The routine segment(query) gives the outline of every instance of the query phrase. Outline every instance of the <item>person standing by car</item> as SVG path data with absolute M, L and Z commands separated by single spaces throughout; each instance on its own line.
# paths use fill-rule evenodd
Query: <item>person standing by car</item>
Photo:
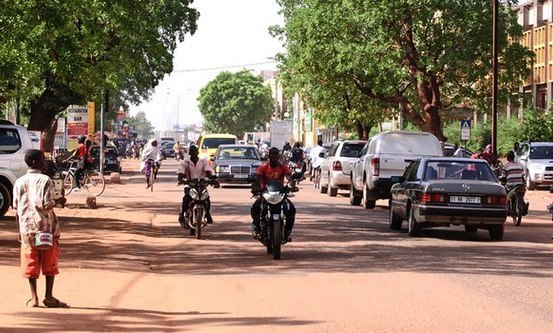
M 191 145 L 189 148 L 189 157 L 184 159 L 179 162 L 177 173 L 178 173 L 178 180 L 180 184 L 185 179 L 189 180 L 194 179 L 202 179 L 206 177 L 212 179 L 216 178 L 211 167 L 205 158 L 199 159 L 199 150 L 197 146 Z M 186 186 L 185 188 L 178 220 L 182 227 L 188 228 L 188 224 L 185 217 L 189 207 L 191 199 L 190 192 L 190 187 Z M 213 219 L 210 212 L 211 201 L 208 197 L 206 208 L 206 217 L 207 223 L 213 223 Z
M 59 272 L 58 268 L 59 246 L 58 241 L 60 234 L 60 227 L 54 209 L 56 202 L 54 198 L 54 183 L 48 176 L 43 174 L 46 166 L 44 153 L 40 150 L 32 149 L 26 152 L 24 159 L 29 168 L 26 174 L 21 177 L 15 182 L 13 190 L 13 207 L 16 219 L 19 225 L 19 239 L 21 243 L 21 265 L 24 277 L 28 279 L 31 292 L 31 297 L 25 304 L 30 307 L 38 307 L 39 303 L 37 291 L 37 280 L 41 272 L 45 276 L 46 284 L 45 297 L 42 303 L 47 307 L 68 307 L 67 303 L 62 302 L 53 296 L 54 279 Z M 35 236 L 41 232 L 48 232 L 52 237 L 52 246 L 48 249 L 40 249 L 36 248 Z
M 291 181 L 291 171 L 287 165 L 279 162 L 280 156 L 278 148 L 272 147 L 269 151 L 269 161 L 263 164 L 256 169 L 256 179 L 252 184 L 252 188 L 251 192 L 254 194 L 260 193 L 270 181 L 278 181 L 283 184 L 285 178 L 289 181 Z M 288 242 L 292 241 L 290 236 L 294 225 L 296 210 L 292 202 L 287 198 L 284 207 L 284 214 L 286 217 L 285 234 L 285 238 Z M 251 208 L 252 224 L 252 235 L 255 240 L 260 238 L 261 197 L 260 196 L 253 204 Z
M 316 176 L 317 173 L 320 172 L 320 167 L 323 162 L 324 162 L 324 158 L 319 155 L 326 152 L 326 149 L 322 146 L 323 144 L 322 140 L 318 138 L 317 143 L 317 145 L 313 147 L 310 153 L 310 157 L 312 166 L 312 172 L 310 180 L 313 181 Z

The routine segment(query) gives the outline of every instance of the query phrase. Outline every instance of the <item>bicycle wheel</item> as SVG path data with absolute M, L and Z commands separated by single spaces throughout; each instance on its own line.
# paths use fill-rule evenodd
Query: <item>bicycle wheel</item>
M 156 176 L 156 171 L 154 165 L 152 164 L 150 171 L 149 180 L 150 185 L 150 189 L 153 193 L 153 189 Z
M 72 191 L 75 185 L 76 185 L 76 181 L 74 176 L 71 172 L 67 171 L 63 180 L 63 186 L 65 195 L 69 195 Z
M 104 192 L 105 188 L 105 181 L 103 175 L 98 171 L 94 170 L 86 173 L 84 179 L 84 183 L 83 185 L 91 195 L 98 196 Z

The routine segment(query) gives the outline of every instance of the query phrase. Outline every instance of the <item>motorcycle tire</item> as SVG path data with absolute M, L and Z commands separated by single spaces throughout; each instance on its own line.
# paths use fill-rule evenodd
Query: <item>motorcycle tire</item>
M 272 236 L 272 251 L 273 259 L 280 259 L 281 255 L 281 251 L 283 232 L 283 225 L 282 221 L 273 221 Z
M 513 208 L 513 216 L 512 214 L 513 224 L 516 226 L 520 226 L 525 205 L 524 202 L 517 198 L 516 201 L 516 203 Z
M 203 208 L 197 208 L 195 211 L 195 224 L 196 230 L 195 235 L 196 239 L 201 239 L 202 224 L 204 216 L 204 213 Z

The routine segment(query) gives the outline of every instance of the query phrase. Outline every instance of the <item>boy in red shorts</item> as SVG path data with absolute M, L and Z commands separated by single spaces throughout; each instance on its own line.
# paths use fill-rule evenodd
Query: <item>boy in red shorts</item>
M 14 185 L 13 192 L 13 207 L 16 211 L 16 220 L 19 225 L 19 238 L 21 242 L 21 265 L 24 277 L 28 279 L 32 297 L 26 302 L 26 306 L 39 307 L 39 302 L 37 292 L 37 280 L 41 270 L 46 280 L 46 286 L 45 297 L 42 303 L 47 307 L 69 307 L 66 303 L 60 301 L 53 296 L 54 277 L 58 274 L 58 258 L 59 254 L 58 243 L 60 232 L 59 224 L 53 208 L 56 203 L 54 197 L 54 185 L 51 179 L 42 173 L 45 169 L 45 157 L 43 151 L 32 149 L 25 154 L 25 161 L 29 168 L 26 174 L 18 179 Z M 54 235 L 52 246 L 49 250 L 40 250 L 35 247 L 35 234 L 46 230 Z

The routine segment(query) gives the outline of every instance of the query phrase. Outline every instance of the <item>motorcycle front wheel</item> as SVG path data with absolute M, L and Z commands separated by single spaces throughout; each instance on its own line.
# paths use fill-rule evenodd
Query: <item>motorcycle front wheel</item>
M 201 238 L 202 228 L 202 224 L 204 216 L 204 211 L 202 207 L 198 207 L 195 211 L 195 217 L 194 215 L 195 221 L 196 232 L 195 233 L 196 239 L 200 239 Z

